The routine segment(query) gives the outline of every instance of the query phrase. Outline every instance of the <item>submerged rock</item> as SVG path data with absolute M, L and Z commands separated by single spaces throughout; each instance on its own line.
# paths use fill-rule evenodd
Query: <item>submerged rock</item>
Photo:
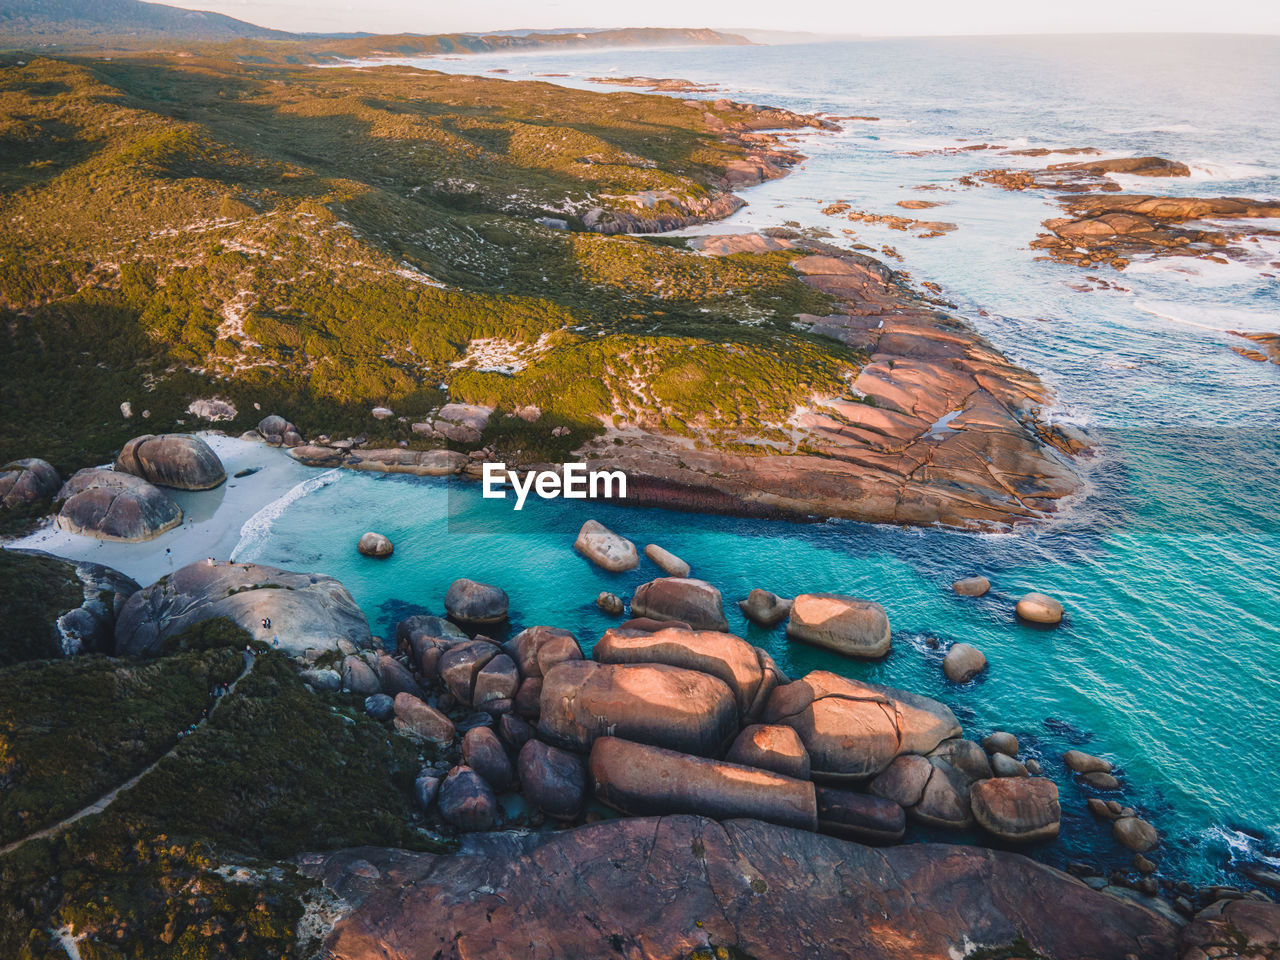
M 9 462 L 0 468 L 0 507 L 8 508 L 53 498 L 62 486 L 62 480 L 53 466 L 46 461 L 38 458 L 27 458 Z
M 1075 773 L 1086 774 L 1095 772 L 1110 773 L 1114 767 L 1110 761 L 1076 750 L 1068 750 L 1063 755 L 1063 760 L 1065 765 Z
M 504 850 L 458 857 L 368 847 L 309 856 L 300 863 L 305 875 L 322 880 L 351 906 L 324 943 L 332 957 L 353 960 L 394 955 L 400 960 L 462 957 L 473 943 L 487 960 L 528 960 L 531 956 L 588 958 L 620 955 L 643 960 L 686 958 L 713 945 L 747 956 L 799 960 L 825 956 L 862 960 L 950 960 L 972 943 L 1013 956 L 1149 960 L 1172 960 L 1179 935 L 1174 923 L 1140 903 L 1094 891 L 1070 876 L 1017 854 L 959 845 L 915 844 L 880 849 L 754 820 L 713 821 L 691 816 L 613 820 L 534 838 L 519 857 Z M 1243 915 L 1260 907 L 1230 907 L 1245 930 L 1257 927 Z M 1205 931 L 1204 943 L 1226 942 L 1219 931 Z M 370 862 L 384 879 L 368 880 Z
M 196 561 L 129 597 L 116 624 L 116 655 L 159 654 L 168 638 L 197 623 L 225 616 L 247 631 L 253 639 L 292 655 L 303 655 L 308 650 L 335 651 L 344 639 L 360 650 L 372 645 L 368 622 L 347 590 L 336 579 L 318 574 L 296 573 L 258 564 Z
M 189 434 L 142 435 L 127 442 L 118 455 L 114 466 L 117 471 L 137 476 L 157 485 L 186 490 L 209 490 L 225 482 L 226 476 L 222 463 L 211 447 L 202 438 Z
M 624 604 L 621 598 L 615 594 L 607 591 L 603 591 L 596 597 L 596 604 L 599 609 L 612 616 L 616 616 L 621 615 L 624 611 Z
M 655 620 L 676 620 L 686 623 L 695 629 L 728 633 L 728 624 L 724 614 L 722 598 L 719 590 L 709 583 L 700 579 L 667 577 L 653 580 L 639 586 L 632 599 L 631 606 L 633 616 L 651 618 Z
M 129 474 L 98 468 L 88 468 L 75 473 L 58 492 L 56 498 L 62 505 L 56 521 L 58 529 L 99 539 L 132 542 L 150 540 L 177 526 L 182 521 L 182 511 L 176 502 L 157 487 L 147 481 Z
M 798 640 L 856 658 L 877 659 L 887 655 L 891 645 L 890 624 L 881 604 L 838 594 L 799 594 L 793 601 L 787 631 L 787 638 Z
M 620 536 L 593 519 L 588 519 L 582 526 L 574 544 L 574 549 L 599 567 L 612 572 L 621 572 L 633 569 L 640 563 L 634 543 Z

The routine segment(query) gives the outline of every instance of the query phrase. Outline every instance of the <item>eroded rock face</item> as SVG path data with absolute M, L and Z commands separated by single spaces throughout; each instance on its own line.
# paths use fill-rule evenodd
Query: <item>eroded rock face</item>
M 752 820 L 717 822 L 692 816 L 613 820 L 550 835 L 517 857 L 509 849 L 466 856 L 441 856 L 367 847 L 302 858 L 302 872 L 323 881 L 355 907 L 336 926 L 324 945 L 334 960 L 456 960 L 479 955 L 491 960 L 555 960 L 622 955 L 635 960 L 682 960 L 711 945 L 773 960 L 808 960 L 822 956 L 862 960 L 952 960 L 978 945 L 995 950 L 1021 939 L 1040 956 L 1102 960 L 1173 960 L 1178 939 L 1174 923 L 1134 902 L 1093 891 L 1072 877 L 1016 854 L 963 846 L 918 844 L 881 849 Z
M 650 618 L 656 620 L 672 620 L 681 621 L 696 629 L 728 633 L 728 625 L 723 609 L 723 603 L 720 591 L 708 582 L 692 578 L 667 577 L 653 580 L 638 587 L 632 599 L 631 606 L 633 616 Z
M 57 528 L 73 533 L 105 540 L 133 542 L 149 540 L 177 526 L 182 521 L 182 512 L 177 503 L 160 489 L 147 481 L 129 474 L 98 468 L 88 468 L 75 473 L 58 492 L 56 498 L 62 505 L 56 521 Z
M 788 638 L 798 640 L 852 657 L 864 659 L 877 659 L 886 655 L 891 647 L 890 624 L 881 604 L 836 594 L 817 593 L 798 595 L 792 603 L 787 630 Z
M 946 739 L 959 736 L 962 728 L 947 706 L 919 695 L 846 679 L 824 671 L 814 671 L 801 679 L 775 688 L 762 714 L 762 722 L 789 725 L 798 733 L 810 755 L 812 774 L 815 778 L 841 782 L 869 780 L 884 771 L 899 755 L 930 752 Z
M 1221 900 L 1203 909 L 1182 932 L 1180 960 L 1277 960 L 1280 956 L 1280 904 L 1247 900 Z
M 542 680 L 538 728 L 542 738 L 555 745 L 585 752 L 599 736 L 616 736 L 701 756 L 718 755 L 738 731 L 738 709 L 732 692 L 722 681 L 706 674 L 665 664 L 600 664 L 593 661 L 569 661 L 556 665 Z
M 719 819 L 747 817 L 814 831 L 818 825 L 816 799 L 813 784 L 765 770 L 708 759 L 611 737 L 600 737 L 593 744 L 588 765 L 596 797 L 605 804 L 631 816 L 688 813 Z
M 633 569 L 640 563 L 634 543 L 615 533 L 593 519 L 588 519 L 583 525 L 574 543 L 575 550 L 596 565 L 611 572 L 620 572 Z
M 226 616 L 247 631 L 254 639 L 297 656 L 309 650 L 337 650 L 341 640 L 363 649 L 372 643 L 368 623 L 349 592 L 336 579 L 318 574 L 296 573 L 256 564 L 196 561 L 134 594 L 124 605 L 115 627 L 116 655 L 156 654 L 163 650 L 165 639 L 198 622 Z
M 989 779 L 974 783 L 970 789 L 970 800 L 973 814 L 977 823 L 992 834 L 1004 840 L 1016 842 L 1030 842 L 1052 839 L 1058 835 L 1061 816 L 1056 783 L 1044 778 L 1017 777 Z
M 115 464 L 116 471 L 137 476 L 157 485 L 186 490 L 207 490 L 219 486 L 226 478 L 223 466 L 217 455 L 202 438 L 188 434 L 143 435 L 128 441 L 120 451 Z
M 0 507 L 8 508 L 53 498 L 63 484 L 55 468 L 46 461 L 38 458 L 27 458 L 10 462 L 0 468 Z

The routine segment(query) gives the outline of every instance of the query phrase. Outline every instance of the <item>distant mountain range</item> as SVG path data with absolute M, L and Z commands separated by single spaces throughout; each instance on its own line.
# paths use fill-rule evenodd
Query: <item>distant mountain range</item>
M 271 41 L 280 53 L 312 59 L 359 56 L 481 52 L 538 47 L 639 46 L 751 43 L 745 36 L 706 29 L 647 28 L 595 30 L 508 31 L 489 34 L 400 35 L 291 33 L 262 27 L 225 15 L 133 0 L 0 0 L 0 49 L 34 46 L 76 47 L 114 45 L 133 47 L 165 41 Z

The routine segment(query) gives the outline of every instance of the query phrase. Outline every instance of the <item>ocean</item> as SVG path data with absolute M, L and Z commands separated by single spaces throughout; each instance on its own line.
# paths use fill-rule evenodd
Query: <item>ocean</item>
M 629 592 L 660 572 L 647 562 L 631 574 L 607 575 L 572 552 L 573 534 L 589 515 L 638 542 L 667 546 L 723 591 L 732 628 L 769 651 L 794 676 L 817 667 L 934 696 L 952 706 L 971 737 L 1008 729 L 1060 784 L 1064 818 L 1061 838 L 1030 853 L 1053 864 L 1082 859 L 1107 869 L 1127 866 L 1130 856 L 1084 808 L 1089 792 L 1066 775 L 1060 754 L 1073 746 L 1114 759 L 1121 771 L 1120 799 L 1156 825 L 1165 839 L 1157 854 L 1163 876 L 1195 882 L 1230 882 L 1247 863 L 1280 864 L 1280 367 L 1240 358 L 1231 330 L 1280 331 L 1280 240 L 1261 241 L 1241 263 L 1169 258 L 1098 273 L 1111 287 L 1086 283 L 1079 267 L 1038 260 L 1028 244 L 1057 209 L 1045 195 L 957 185 L 954 178 L 988 166 L 1035 167 L 1073 157 L 1024 158 L 954 148 L 985 143 L 1020 149 L 1094 146 L 1109 156 L 1154 154 L 1187 163 L 1191 178 L 1119 178 L 1129 192 L 1280 198 L 1280 38 L 1129 36 L 891 40 L 787 46 L 507 54 L 407 61 L 423 67 L 522 80 L 547 71 L 569 73 L 557 83 L 602 90 L 585 77 L 644 75 L 719 84 L 719 95 L 799 110 L 880 118 L 844 122 L 842 132 L 802 136 L 796 146 L 810 158 L 793 175 L 743 192 L 750 205 L 726 222 L 687 232 L 741 231 L 790 223 L 829 229 L 838 243 L 891 244 L 915 281 L 934 280 L 962 315 L 1013 360 L 1039 373 L 1058 395 L 1054 417 L 1089 429 L 1100 449 L 1082 464 L 1088 490 L 1053 521 L 1011 533 L 977 534 L 828 522 L 808 525 L 532 500 L 520 515 L 480 499 L 478 485 L 353 473 L 329 475 L 247 523 L 235 558 L 329 573 L 348 586 L 382 636 L 410 611 L 440 612 L 448 583 L 463 576 L 498 584 L 511 595 L 513 627 L 544 623 L 570 628 L 588 648 L 612 621 L 593 606 L 598 591 Z M 880 601 L 893 625 L 894 651 L 880 664 L 844 660 L 747 624 L 732 603 L 757 586 L 783 594 L 832 590 Z M 836 200 L 862 210 L 952 221 L 956 231 L 930 239 L 821 213 Z M 971 642 L 988 656 L 990 670 L 971 685 L 952 686 L 941 676 L 941 644 Z M 1068 609 L 1064 625 L 1048 632 L 1016 622 L 1012 604 L 1029 589 L 1059 597 Z M 397 551 L 387 562 L 360 557 L 353 543 L 370 528 L 390 536 Z M 976 572 L 989 576 L 995 589 L 977 601 L 952 595 L 951 581 Z M 894 204 L 921 197 L 947 204 L 915 215 Z

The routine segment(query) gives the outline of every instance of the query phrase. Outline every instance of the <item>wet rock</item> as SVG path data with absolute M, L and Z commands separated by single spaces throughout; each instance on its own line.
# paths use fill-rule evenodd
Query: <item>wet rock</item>
M 462 738 L 461 746 L 463 763 L 475 770 L 497 793 L 510 789 L 514 779 L 514 772 L 511 762 L 497 736 L 490 727 L 476 727 L 466 731 Z
M 1094 816 L 1107 821 L 1113 821 L 1118 818 L 1118 811 L 1113 811 L 1108 803 L 1101 799 L 1094 797 L 1089 797 L 1086 802 L 1088 808 Z
M 166 639 L 201 621 L 227 616 L 257 641 L 294 656 L 304 655 L 308 650 L 337 651 L 339 642 L 345 640 L 361 650 L 372 645 L 367 620 L 347 590 L 336 579 L 318 574 L 296 573 L 258 564 L 198 561 L 184 567 L 128 598 L 116 623 L 116 655 L 136 655 L 161 653 Z
M 633 569 L 640 563 L 634 543 L 620 536 L 593 519 L 588 519 L 582 526 L 574 544 L 575 550 L 601 568 L 613 572 L 621 572 Z
M 597 607 L 607 614 L 614 616 L 620 616 L 624 611 L 624 604 L 621 598 L 615 594 L 603 590 L 596 598 L 596 603 Z
M 975 647 L 965 643 L 954 643 L 948 651 L 943 662 L 943 670 L 949 681 L 959 684 L 966 683 L 987 669 L 987 661 L 985 655 Z
M 377 674 L 370 665 L 358 656 L 350 655 L 344 659 L 342 669 L 343 689 L 349 692 L 361 695 L 371 696 L 380 692 L 381 687 Z
M 927 759 L 918 755 L 911 754 L 898 757 L 889 766 L 870 783 L 869 789 L 872 794 L 892 801 L 904 808 L 911 808 L 920 802 L 926 785 L 933 772 L 933 767 Z
M 1068 750 L 1063 755 L 1063 762 L 1071 770 L 1076 773 L 1085 774 L 1096 772 L 1109 773 L 1113 770 L 1113 765 L 1105 759 L 1090 755 L 1078 750 Z
M 1043 594 L 1033 592 L 1025 595 L 1018 601 L 1015 612 L 1019 618 L 1028 622 L 1045 625 L 1055 625 L 1061 622 L 1064 612 L 1062 605 L 1056 600 Z
M 61 478 L 51 464 L 39 458 L 27 458 L 9 462 L 0 468 L 0 506 L 6 509 L 53 498 L 62 486 Z
M 493 827 L 496 819 L 497 805 L 493 791 L 487 782 L 472 769 L 464 765 L 453 767 L 440 787 L 438 797 L 439 808 L 444 819 L 455 828 L 465 832 L 486 831 Z
M 823 671 L 815 671 L 798 681 L 778 686 L 772 693 L 760 718 L 763 723 L 780 723 L 795 729 L 809 752 L 813 778 L 837 781 L 866 781 L 881 773 L 902 753 L 927 753 L 962 731 L 950 709 L 936 701 L 907 692 L 851 680 Z
M 177 526 L 182 521 L 182 511 L 174 500 L 157 487 L 139 477 L 100 468 L 89 468 L 76 472 L 59 490 L 54 500 L 62 504 L 55 524 L 64 531 L 104 540 L 132 542 L 150 540 Z
M 745 717 L 759 698 L 765 677 L 756 648 L 733 635 L 708 631 L 662 630 L 652 633 L 633 633 L 613 627 L 603 635 L 593 650 L 593 658 L 602 663 L 660 663 L 699 671 L 722 680 L 733 693 L 741 716 Z
M 567 749 L 586 750 L 599 736 L 610 735 L 705 756 L 718 755 L 738 731 L 738 711 L 733 694 L 722 681 L 703 673 L 664 664 L 600 664 L 593 661 L 569 661 L 558 664 L 543 679 L 538 727 L 542 738 Z
M 502 652 L 489 661 L 477 674 L 472 692 L 472 703 L 475 707 L 484 709 L 500 701 L 513 701 L 519 688 L 520 677 L 514 662 L 508 655 Z
M 791 612 L 792 601 L 760 588 L 756 588 L 751 591 L 746 599 L 738 601 L 739 608 L 748 619 L 764 627 L 773 627 L 785 620 Z
M 665 549 L 655 544 L 648 544 L 644 550 L 645 555 L 669 576 L 679 578 L 688 578 L 691 569 L 689 564 Z
M 819 831 L 865 843 L 897 843 L 905 834 L 905 811 L 896 802 L 876 796 L 870 796 L 833 788 L 819 786 L 815 788 Z
M 747 727 L 736 737 L 724 760 L 730 763 L 760 768 L 801 780 L 808 780 L 810 775 L 810 763 L 808 754 L 797 733 L 788 726 L 755 724 Z
M 497 587 L 462 578 L 454 581 L 447 591 L 444 603 L 449 616 L 459 622 L 477 624 L 501 623 L 507 619 L 509 602 L 506 592 Z
M 408 693 L 400 693 L 395 696 L 393 703 L 395 729 L 421 740 L 432 743 L 441 744 L 451 743 L 455 735 L 454 723 L 447 717 L 420 699 Z
M 980 743 L 989 754 L 1001 753 L 1012 758 L 1016 758 L 1020 748 L 1018 740 L 1013 734 L 1003 731 L 996 731 L 984 738 Z
M 136 476 L 156 485 L 186 490 L 209 490 L 225 482 L 226 476 L 222 463 L 210 446 L 202 438 L 189 434 L 142 435 L 127 442 L 119 453 L 115 463 L 115 470 Z
M 353 960 L 398 954 L 397 960 L 449 958 L 479 937 L 486 960 L 529 960 L 532 944 L 545 946 L 545 957 L 588 958 L 623 955 L 641 960 L 688 957 L 712 943 L 748 956 L 785 960 L 809 960 L 822 955 L 860 960 L 945 960 L 969 942 L 1018 956 L 1014 943 L 1045 957 L 1109 960 L 1171 960 L 1176 954 L 1177 926 L 1145 906 L 1091 890 L 1075 879 L 1023 856 L 974 846 L 915 844 L 879 849 L 750 819 L 719 823 L 696 817 L 617 819 L 550 834 L 516 857 L 507 849 L 469 856 L 437 855 L 369 847 L 306 857 L 300 867 L 309 878 L 322 879 L 352 906 L 324 945 L 333 956 Z M 369 862 L 386 878 L 379 883 L 367 880 Z
M 980 826 L 1001 839 L 1013 842 L 1032 842 L 1052 839 L 1058 835 L 1061 816 L 1057 786 L 1047 778 L 997 778 L 974 783 L 970 789 L 970 803 L 974 818 Z
M 486 638 L 478 637 L 473 640 L 460 642 L 451 646 L 441 654 L 438 663 L 440 678 L 457 701 L 466 706 L 473 706 L 473 692 L 478 674 L 488 663 L 501 653 L 501 647 Z
M 1095 789 L 1112 791 L 1120 789 L 1120 782 L 1113 774 L 1096 771 L 1081 775 L 1081 782 Z
M 695 629 L 728 633 L 728 625 L 724 614 L 721 592 L 707 581 L 691 578 L 657 578 L 638 587 L 631 601 L 632 616 L 651 618 L 657 620 L 677 620 L 688 624 Z
M 1113 832 L 1116 840 L 1131 850 L 1140 853 L 1145 853 L 1155 848 L 1159 843 L 1159 835 L 1155 828 L 1149 823 L 1139 818 L 1132 816 L 1118 818 L 1113 825 Z
M 367 714 L 375 720 L 383 721 L 391 719 L 394 715 L 394 701 L 392 697 L 384 693 L 378 693 L 365 697 L 364 707 Z
M 573 820 L 581 813 L 586 787 L 586 774 L 582 760 L 578 755 L 549 745 L 535 739 L 528 739 L 520 749 L 517 765 L 522 792 L 528 801 L 548 816 L 560 820 Z
M 367 532 L 361 536 L 356 548 L 362 555 L 375 558 L 383 558 L 391 556 L 395 550 L 391 541 L 383 535 L 375 532 Z
M 754 768 L 697 757 L 667 749 L 606 736 L 598 738 L 592 746 L 589 767 L 597 800 L 632 817 L 662 814 L 695 813 L 717 819 L 748 817 L 809 830 L 817 829 L 816 799 L 813 784 Z
M 882 605 L 838 594 L 823 593 L 798 595 L 793 602 L 787 629 L 787 638 L 805 642 L 849 656 L 866 659 L 879 659 L 889 652 L 891 642 L 889 622 Z
M 971 576 L 959 580 L 953 583 L 952 588 L 957 595 L 967 597 L 980 597 L 989 592 L 991 585 L 989 580 L 983 576 Z
M 1003 753 L 991 754 L 991 766 L 994 777 L 1011 778 L 1029 777 L 1030 773 L 1024 765 L 1015 759 Z

